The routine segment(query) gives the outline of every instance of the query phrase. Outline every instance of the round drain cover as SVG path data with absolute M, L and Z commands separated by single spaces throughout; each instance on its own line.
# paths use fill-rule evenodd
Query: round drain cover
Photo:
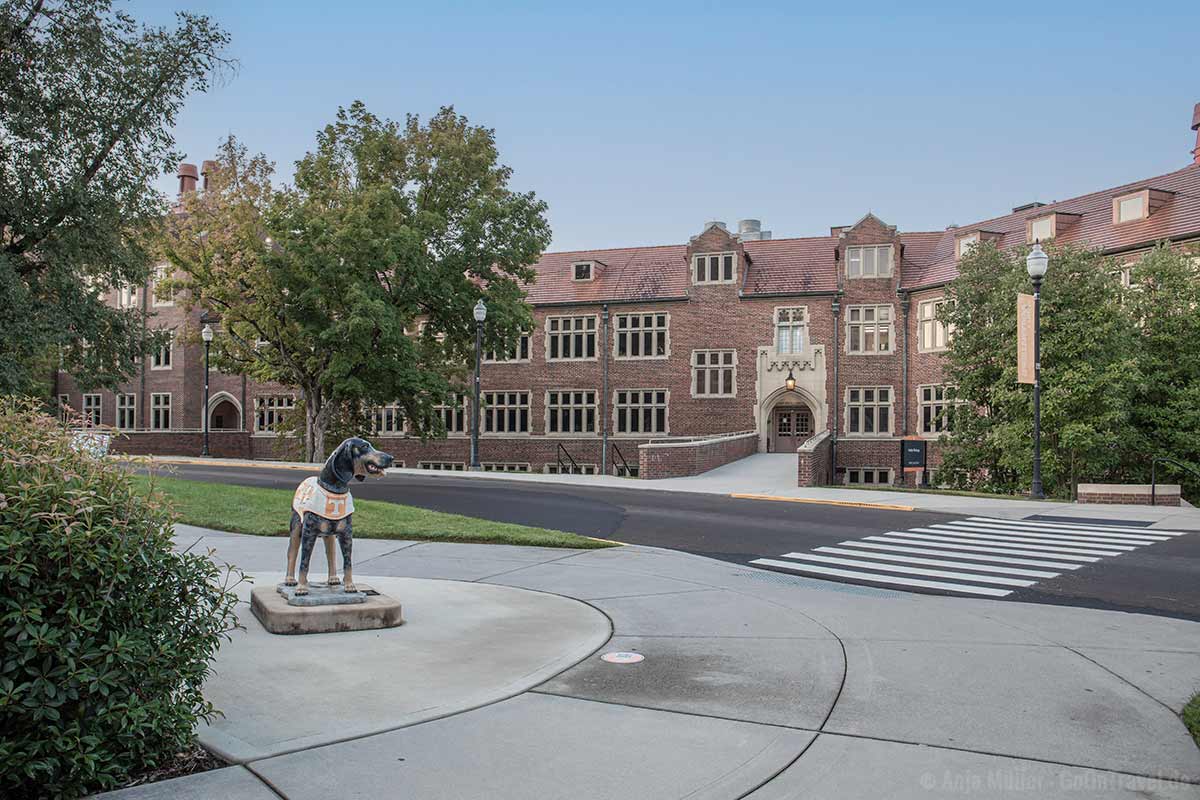
M 609 663 L 620 664 L 631 664 L 640 662 L 644 660 L 644 656 L 638 653 L 630 652 L 610 652 L 601 656 L 601 659 Z

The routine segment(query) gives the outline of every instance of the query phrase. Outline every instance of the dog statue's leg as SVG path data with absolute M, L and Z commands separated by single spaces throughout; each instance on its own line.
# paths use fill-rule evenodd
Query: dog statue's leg
M 300 545 L 301 517 L 293 510 L 289 526 L 289 543 L 287 557 L 287 569 L 284 586 L 293 586 L 297 585 L 296 576 L 296 561 Z
M 332 586 L 336 585 L 341 582 L 338 576 L 336 566 L 335 546 L 332 535 L 323 537 L 327 561 L 328 572 L 327 585 Z
M 357 592 L 352 573 L 352 530 L 351 515 L 340 521 L 337 527 L 338 538 L 343 560 L 344 592 Z
M 301 547 L 299 571 L 299 581 L 296 591 L 296 595 L 305 595 L 309 593 L 308 576 L 311 555 L 317 534 L 316 526 L 313 521 L 314 515 L 307 511 L 304 516 L 301 533 Z

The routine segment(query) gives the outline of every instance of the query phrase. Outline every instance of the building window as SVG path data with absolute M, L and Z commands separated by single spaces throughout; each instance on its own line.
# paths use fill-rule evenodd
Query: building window
M 596 392 L 592 390 L 552 390 L 547 392 L 546 433 L 557 434 L 569 433 L 574 434 L 595 433 L 597 429 Z
M 619 314 L 615 316 L 615 342 L 614 357 L 618 359 L 659 359 L 669 357 L 669 315 L 662 313 L 650 313 L 648 314 Z
M 440 420 L 447 434 L 463 434 L 467 432 L 467 421 L 469 417 L 468 408 L 468 398 L 466 394 L 457 392 L 452 394 L 449 402 L 433 406 L 436 418 Z
M 169 287 L 165 287 L 160 288 L 159 284 L 168 281 L 171 276 L 169 269 L 167 265 L 161 265 L 155 268 L 154 275 L 154 284 L 153 305 L 158 307 L 174 305 L 174 291 Z
M 484 462 L 481 464 L 483 471 L 488 472 L 531 473 L 531 464 L 523 462 Z
M 637 462 L 631 464 L 623 463 L 615 464 L 613 468 L 614 472 L 614 476 L 626 478 L 635 478 L 639 477 L 639 466 Z
M 778 354 L 797 354 L 802 352 L 807 324 L 807 307 L 782 307 L 775 309 L 776 347 Z
M 136 426 L 136 395 L 132 393 L 124 393 L 116 395 L 116 428 L 123 430 L 133 430 Z
M 954 403 L 949 400 L 948 393 L 949 385 L 927 385 L 919 387 L 920 394 L 919 399 L 921 434 L 937 434 L 951 430 L 951 418 L 949 412 Z
M 596 355 L 596 315 L 569 317 L 549 317 L 546 322 L 547 360 L 575 360 L 594 359 Z
M 1113 202 L 1114 214 L 1114 224 L 1116 224 L 1143 219 L 1148 216 L 1146 191 L 1115 198 Z
M 485 363 L 526 362 L 530 361 L 530 334 L 521 334 L 515 341 L 505 346 L 503 350 L 492 349 L 484 353 L 483 359 Z
M 156 430 L 167 430 L 171 429 L 171 393 L 151 393 L 151 429 Z
M 490 433 L 529 433 L 530 394 L 526 391 L 483 392 L 483 431 Z
M 117 286 L 117 307 L 123 309 L 133 308 L 137 306 L 137 287 L 132 285 Z
M 692 352 L 693 396 L 716 397 L 736 397 L 736 350 L 697 350 Z
M 939 318 L 948 301 L 944 298 L 922 301 L 918 306 L 918 347 L 921 352 L 935 352 L 947 349 L 950 339 L 951 327 Z
M 955 251 L 956 259 L 960 259 L 966 256 L 973 248 L 979 244 L 980 238 L 979 233 L 972 233 L 956 238 Z
M 893 249 L 891 245 L 847 247 L 847 278 L 867 278 L 888 277 L 892 275 L 893 267 Z
M 257 396 L 254 401 L 255 411 L 255 433 L 277 433 L 286 413 L 295 409 L 295 397 L 291 395 Z
M 891 429 L 892 393 L 890 387 L 850 387 L 847 391 L 846 421 L 848 434 L 865 435 L 888 435 Z
M 462 462 L 422 461 L 417 462 L 417 469 L 436 471 L 465 471 L 465 464 Z
M 544 469 L 546 474 L 597 475 L 598 469 L 595 464 L 576 464 L 566 463 L 562 464 L 554 463 L 547 463 Z
M 733 283 L 736 279 L 736 253 L 729 252 L 716 254 L 698 255 L 693 257 L 693 270 L 694 284 L 712 284 Z
M 97 426 L 101 424 L 102 398 L 100 394 L 84 394 L 82 397 L 82 410 L 83 420 L 85 424 Z
M 168 331 L 166 334 L 166 342 L 154 350 L 151 357 L 151 369 L 158 370 L 172 369 L 172 358 L 174 331 Z
M 892 307 L 887 305 L 879 306 L 849 306 L 847 313 L 847 353 L 890 353 L 892 349 Z
M 892 470 L 881 468 L 851 468 L 846 470 L 846 485 L 890 485 L 892 481 Z
M 628 390 L 617 390 L 614 394 L 614 408 L 615 430 L 617 434 L 666 434 L 668 430 L 668 391 L 664 389 L 632 389 Z
M 577 262 L 573 264 L 573 279 L 576 281 L 591 281 L 593 277 L 593 262 Z
M 70 403 L 70 399 L 68 394 L 59 394 L 58 397 L 59 413 L 60 421 L 65 422 L 67 421 L 71 410 Z
M 1048 215 L 1030 220 L 1027 240 L 1030 243 L 1046 241 L 1053 238 L 1055 234 L 1055 215 Z
M 388 405 L 373 408 L 372 413 L 372 432 L 376 435 L 403 435 L 405 427 L 405 419 L 402 407 L 398 405 Z

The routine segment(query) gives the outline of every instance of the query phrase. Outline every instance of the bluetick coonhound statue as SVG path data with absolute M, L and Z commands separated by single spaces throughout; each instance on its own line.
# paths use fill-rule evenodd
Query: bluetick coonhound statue
M 293 499 L 285 586 L 297 586 L 296 595 L 308 595 L 308 575 L 310 558 L 315 540 L 319 536 L 324 539 L 328 568 L 328 582 L 331 586 L 340 583 L 336 570 L 333 537 L 337 537 L 343 560 L 344 592 L 356 592 L 352 574 L 352 529 L 353 499 L 348 489 L 351 479 L 364 480 L 369 475 L 381 475 L 393 462 L 393 456 L 377 450 L 365 439 L 349 438 L 342 442 L 327 459 L 319 476 L 306 478 L 298 487 Z M 299 581 L 296 576 L 296 563 L 298 551 L 300 555 Z

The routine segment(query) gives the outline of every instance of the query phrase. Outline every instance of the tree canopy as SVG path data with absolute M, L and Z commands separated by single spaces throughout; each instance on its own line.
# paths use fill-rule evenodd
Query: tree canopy
M 163 253 L 184 275 L 176 285 L 188 291 L 191 303 L 220 316 L 222 332 L 213 351 L 217 363 L 255 378 L 298 388 L 304 404 L 306 460 L 323 458 L 325 435 L 338 413 L 368 405 L 399 404 L 417 434 L 441 432 L 437 409 L 462 382 L 473 350 L 473 305 L 482 297 L 488 305 L 487 346 L 501 346 L 532 324 L 522 286 L 535 278 L 531 267 L 551 238 L 541 199 L 509 189 L 510 169 L 500 164 L 494 134 L 445 107 L 425 123 L 410 115 L 403 124 L 374 116 L 357 101 L 317 134 L 316 147 L 296 163 L 294 184 L 275 188 L 273 163 L 230 138 L 220 149 L 208 190 L 187 197 L 163 241 Z
M 221 55 L 229 37 L 207 17 L 181 13 L 174 28 L 147 27 L 112 7 L 110 0 L 0 0 L 0 330 L 0 392 L 35 392 L 59 363 L 85 385 L 112 385 L 133 372 L 147 342 L 139 311 L 105 306 L 102 293 L 114 286 L 145 283 L 152 265 L 146 232 L 161 220 L 169 206 L 151 182 L 179 163 L 171 130 L 188 95 L 207 89 L 214 72 L 229 64 Z

